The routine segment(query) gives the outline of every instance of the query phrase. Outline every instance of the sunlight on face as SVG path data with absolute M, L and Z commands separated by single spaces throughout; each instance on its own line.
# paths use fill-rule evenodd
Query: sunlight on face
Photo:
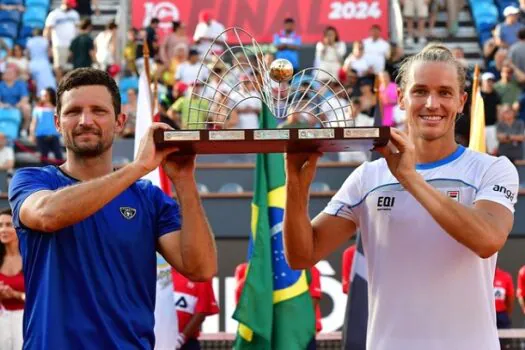
M 407 83 L 404 91 L 399 91 L 399 102 L 401 109 L 406 110 L 409 133 L 417 137 L 429 141 L 445 137 L 454 139 L 454 127 L 457 114 L 462 112 L 467 97 L 466 93 L 460 91 L 457 69 L 453 63 L 441 62 L 419 62 L 413 63 L 407 73 Z

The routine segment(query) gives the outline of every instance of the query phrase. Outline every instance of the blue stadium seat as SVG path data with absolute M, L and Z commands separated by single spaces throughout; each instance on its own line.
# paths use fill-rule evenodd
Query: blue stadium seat
M 123 104 L 127 104 L 127 90 L 132 88 L 138 90 L 138 78 L 134 76 L 130 76 L 132 77 L 125 77 L 120 80 L 119 85 L 119 89 L 121 97 L 121 103 Z
M 0 0 L 0 4 L 7 5 L 24 5 L 24 1 L 22 0 Z
M 12 108 L 0 108 L 0 131 L 11 141 L 17 139 L 19 133 L 20 125 L 22 118 L 21 113 L 18 109 Z
M 50 0 L 26 0 L 25 3 L 25 5 L 27 8 L 37 6 L 35 7 L 40 7 L 44 8 L 49 9 L 50 5 Z
M 44 28 L 45 22 L 47 15 L 47 9 L 40 7 L 30 7 L 32 8 L 27 8 L 23 15 L 23 19 L 22 20 L 23 26 L 34 28 Z
M 20 27 L 18 38 L 28 38 L 32 37 L 34 28 L 23 26 Z
M 0 37 L 6 37 L 14 39 L 17 37 L 18 30 L 18 26 L 16 23 L 10 22 L 0 22 Z
M 18 37 L 20 38 L 16 39 L 16 44 L 21 46 L 24 50 L 26 47 L 26 46 L 28 38 L 22 38 Z
M 0 11 L 0 23 L 5 22 L 10 22 L 19 23 L 20 21 L 21 15 L 19 11 L 2 11 L 4 10 Z

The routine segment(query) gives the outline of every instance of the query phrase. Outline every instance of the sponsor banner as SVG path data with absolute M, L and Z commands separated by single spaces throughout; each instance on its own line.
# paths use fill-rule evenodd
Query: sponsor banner
M 284 18 L 291 17 L 296 20 L 297 30 L 304 44 L 313 44 L 322 39 L 323 31 L 328 25 L 336 27 L 343 42 L 350 42 L 367 37 L 371 26 L 375 24 L 380 25 L 384 37 L 388 38 L 388 0 L 356 0 L 348 1 L 326 0 L 201 0 L 197 1 L 179 0 L 132 0 L 132 25 L 136 28 L 146 27 L 154 16 L 160 19 L 159 35 L 161 38 L 171 31 L 171 21 L 181 21 L 187 25 L 187 34 L 192 37 L 198 21 L 199 13 L 203 10 L 207 10 L 221 23 L 227 28 L 232 27 L 240 27 L 252 34 L 259 43 L 269 43 L 273 41 L 273 35 L 282 29 Z

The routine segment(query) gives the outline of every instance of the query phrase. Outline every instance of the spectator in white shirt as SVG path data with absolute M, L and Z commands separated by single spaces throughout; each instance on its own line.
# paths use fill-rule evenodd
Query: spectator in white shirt
M 363 40 L 364 48 L 364 54 L 373 66 L 375 75 L 384 71 L 387 58 L 389 57 L 390 51 L 390 47 L 389 43 L 385 40 L 381 38 L 381 27 L 378 25 L 372 25 L 370 32 L 370 37 Z
M 53 56 L 53 65 L 57 76 L 57 80 L 60 80 L 63 74 L 71 66 L 68 64 L 69 50 L 70 44 L 77 35 L 77 26 L 80 21 L 80 17 L 77 11 L 74 9 L 77 5 L 76 0 L 62 0 L 62 3 L 60 7 L 50 12 L 46 20 L 45 25 L 44 36 L 51 40 Z
M 189 54 L 188 60 L 180 64 L 177 68 L 175 75 L 175 81 L 177 82 L 181 81 L 188 85 L 192 85 L 194 81 L 198 78 L 202 81 L 205 82 L 208 75 L 208 68 L 204 65 L 202 65 L 199 59 L 199 55 L 198 51 L 194 49 L 190 49 Z
M 351 70 L 355 70 L 360 78 L 374 73 L 374 68 L 364 54 L 364 47 L 363 42 L 359 41 L 353 42 L 352 51 L 348 57 L 344 60 L 343 68 L 347 73 Z
M 324 31 L 323 39 L 316 44 L 315 66 L 329 73 L 334 77 L 337 78 L 340 69 L 346 53 L 346 44 L 340 41 L 338 33 L 335 27 L 329 26 Z M 320 77 L 318 77 L 319 80 L 324 81 L 330 80 L 330 76 L 324 74 Z
M 205 55 L 212 44 L 213 40 L 221 34 L 225 29 L 224 25 L 215 20 L 209 11 L 204 10 L 200 12 L 199 17 L 199 22 L 196 27 L 193 39 L 201 56 Z M 217 41 L 211 49 L 214 53 L 219 53 L 223 51 L 223 46 L 224 45 Z M 221 42 L 226 42 L 227 38 L 225 32 L 220 38 Z
M 6 136 L 2 133 L 0 131 L 0 170 L 8 171 L 12 171 L 14 167 L 14 152 L 12 147 L 7 146 L 7 141 Z

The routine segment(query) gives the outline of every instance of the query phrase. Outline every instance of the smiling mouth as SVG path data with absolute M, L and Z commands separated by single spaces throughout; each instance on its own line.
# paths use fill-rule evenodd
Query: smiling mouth
M 436 122 L 439 121 L 440 121 L 445 118 L 442 116 L 427 115 L 425 116 L 420 116 L 420 118 L 426 121 Z

